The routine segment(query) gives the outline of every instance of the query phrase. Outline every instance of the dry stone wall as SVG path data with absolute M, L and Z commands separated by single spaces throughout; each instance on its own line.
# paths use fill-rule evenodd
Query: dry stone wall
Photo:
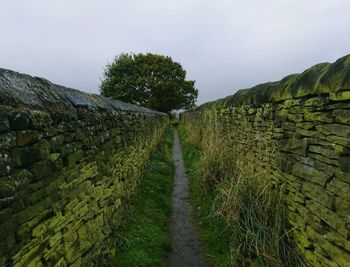
M 217 101 L 205 104 L 193 111 L 182 113 L 181 118 L 185 123 L 194 125 L 192 128 L 201 130 L 209 124 L 219 125 L 227 138 L 232 138 L 232 151 L 238 150 L 237 156 L 249 159 L 243 164 L 244 168 L 251 168 L 257 175 L 265 171 L 281 189 L 288 208 L 288 219 L 292 227 L 292 234 L 297 247 L 307 266 L 349 266 L 350 262 L 350 56 L 346 56 L 331 64 L 319 64 L 298 75 L 290 75 L 278 82 L 262 84 L 252 88 L 239 91 L 234 95 Z
M 101 266 L 113 251 L 113 243 L 130 198 L 135 194 L 150 155 L 160 139 L 168 120 L 165 114 L 56 85 L 46 80 L 7 70 L 0 69 L 0 266 Z

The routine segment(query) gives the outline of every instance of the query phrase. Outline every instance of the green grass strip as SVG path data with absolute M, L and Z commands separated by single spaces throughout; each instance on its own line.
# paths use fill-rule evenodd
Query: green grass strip
M 168 252 L 171 248 L 171 241 L 168 232 L 168 225 L 170 213 L 172 185 L 174 170 L 172 158 L 173 132 L 170 128 L 166 130 L 164 141 L 153 155 L 140 188 L 139 192 L 132 201 L 130 211 L 130 218 L 127 222 L 126 225 L 118 235 L 118 239 L 116 261 L 116 266 L 126 266 L 130 267 L 137 266 L 165 266 Z

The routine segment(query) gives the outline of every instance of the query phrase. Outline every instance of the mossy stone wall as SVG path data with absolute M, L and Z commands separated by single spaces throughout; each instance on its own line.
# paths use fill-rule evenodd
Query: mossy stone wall
M 7 70 L 0 69 L 0 266 L 101 266 L 109 254 L 114 254 L 113 243 L 118 232 L 118 227 L 122 222 L 129 200 L 136 192 L 151 153 L 159 141 L 168 122 L 168 118 L 165 114 L 56 85 L 46 80 Z
M 202 105 L 194 111 L 180 114 L 183 122 L 198 125 L 192 128 L 199 130 L 214 120 L 224 131 L 224 135 L 232 139 L 233 150 L 238 148 L 241 156 L 249 159 L 242 168 L 250 168 L 258 175 L 262 172 L 268 172 L 282 193 L 288 208 L 288 219 L 292 228 L 292 236 L 300 253 L 303 257 L 307 266 L 349 266 L 350 260 L 350 56 L 346 56 L 331 64 L 319 64 L 298 75 L 291 75 L 278 82 L 263 84 L 252 88 L 239 91 L 232 96 Z

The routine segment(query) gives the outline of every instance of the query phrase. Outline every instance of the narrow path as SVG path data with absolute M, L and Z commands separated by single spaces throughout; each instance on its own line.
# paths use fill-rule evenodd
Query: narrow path
M 169 259 L 169 267 L 200 267 L 205 266 L 204 255 L 199 245 L 197 233 L 196 229 L 193 223 L 193 219 L 192 206 L 189 198 L 188 187 L 188 180 L 182 156 L 182 153 L 180 145 L 178 132 L 175 129 L 174 134 L 173 158 L 175 166 L 175 170 L 174 185 L 172 197 L 172 221 L 171 234 L 173 246 L 172 252 Z

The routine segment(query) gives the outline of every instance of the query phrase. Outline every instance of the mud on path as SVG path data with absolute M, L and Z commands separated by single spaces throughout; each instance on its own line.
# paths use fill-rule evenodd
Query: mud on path
M 172 223 L 171 227 L 172 249 L 169 259 L 169 267 L 199 267 L 206 266 L 204 259 L 204 255 L 199 243 L 196 229 L 193 223 L 193 216 L 191 203 L 188 190 L 188 180 L 182 156 L 182 153 L 180 145 L 178 132 L 175 129 L 174 135 L 173 157 L 175 168 L 174 186 L 172 196 Z

